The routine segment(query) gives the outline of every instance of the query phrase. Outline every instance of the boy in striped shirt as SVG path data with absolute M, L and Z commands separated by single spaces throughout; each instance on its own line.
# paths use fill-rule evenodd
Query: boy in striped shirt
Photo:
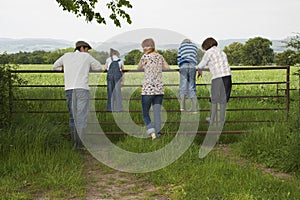
M 193 113 L 197 113 L 198 111 L 198 102 L 196 94 L 196 69 L 195 67 L 197 63 L 197 50 L 198 50 L 197 46 L 188 39 L 184 39 L 180 46 L 178 50 L 178 65 L 180 69 L 179 71 L 180 73 L 180 80 L 178 96 L 180 100 L 180 110 L 183 111 L 185 110 L 185 100 L 186 98 L 191 99 L 192 102 L 190 111 Z

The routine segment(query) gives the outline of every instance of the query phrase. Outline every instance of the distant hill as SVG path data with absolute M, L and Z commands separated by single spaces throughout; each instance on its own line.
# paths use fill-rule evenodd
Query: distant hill
M 74 41 L 61 40 L 53 39 L 18 39 L 4 38 L 0 38 L 0 53 L 6 52 L 9 53 L 16 53 L 21 51 L 24 52 L 32 52 L 37 50 L 52 51 L 59 49 L 69 48 L 70 47 L 74 47 Z M 90 42 L 93 47 L 98 51 L 109 51 L 110 48 L 114 48 L 119 50 L 121 54 L 125 54 L 134 49 L 141 49 L 140 43 L 136 42 L 119 42 L 113 41 L 115 42 Z M 234 42 L 239 42 L 244 44 L 248 39 L 228 39 L 224 40 L 219 40 L 219 48 L 223 48 Z M 283 45 L 283 43 L 279 40 L 273 40 L 272 43 L 273 43 L 272 47 L 275 52 L 281 52 L 287 49 Z M 177 49 L 180 44 L 166 44 L 160 45 L 158 44 L 156 48 L 161 50 L 172 49 Z M 201 46 L 198 44 L 199 48 Z
M 73 42 L 68 41 L 64 40 L 50 39 L 16 39 L 4 38 L 0 38 L 0 53 L 6 52 L 9 53 L 14 53 L 22 51 L 23 52 L 32 52 L 37 50 L 52 51 L 59 49 L 67 48 L 73 46 Z

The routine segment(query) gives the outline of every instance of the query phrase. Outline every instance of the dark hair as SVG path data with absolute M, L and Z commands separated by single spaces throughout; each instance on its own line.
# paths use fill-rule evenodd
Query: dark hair
M 89 46 L 81 45 L 83 46 L 79 46 L 74 49 L 75 52 L 76 50 L 80 51 L 81 47 L 85 48 L 89 48 Z
M 218 43 L 214 38 L 210 37 L 206 39 L 205 39 L 202 44 L 202 49 L 206 50 L 205 51 L 209 49 L 214 46 L 216 46 L 217 48 L 218 44 Z

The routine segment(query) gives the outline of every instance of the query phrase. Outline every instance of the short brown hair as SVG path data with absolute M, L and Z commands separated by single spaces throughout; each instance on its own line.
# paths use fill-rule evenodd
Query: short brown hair
M 145 39 L 142 43 L 142 46 L 144 53 L 148 54 L 153 52 L 154 50 L 155 52 L 155 44 L 153 39 L 151 38 L 147 38 L 149 39 Z
M 205 51 L 209 49 L 214 46 L 216 46 L 217 48 L 218 44 L 218 43 L 214 38 L 210 37 L 206 39 L 205 39 L 202 44 L 202 49 L 206 50 Z

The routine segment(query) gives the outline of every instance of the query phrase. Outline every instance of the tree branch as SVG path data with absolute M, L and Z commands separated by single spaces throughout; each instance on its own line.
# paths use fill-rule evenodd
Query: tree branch
M 95 6 L 98 2 L 98 0 L 56 0 L 59 5 L 59 7 L 62 7 L 64 11 L 67 11 L 76 15 L 76 17 L 85 17 L 86 22 L 90 22 L 94 20 L 99 24 L 106 24 L 106 22 L 105 18 L 101 15 L 100 11 L 95 10 Z M 110 13 L 109 17 L 114 23 L 117 27 L 121 27 L 121 25 L 120 18 L 125 19 L 128 24 L 132 23 L 131 19 L 129 15 L 124 9 L 125 8 L 132 8 L 132 6 L 129 1 L 125 0 L 109 0 L 111 1 L 106 4 L 106 6 L 110 11 L 111 9 L 111 15 Z

